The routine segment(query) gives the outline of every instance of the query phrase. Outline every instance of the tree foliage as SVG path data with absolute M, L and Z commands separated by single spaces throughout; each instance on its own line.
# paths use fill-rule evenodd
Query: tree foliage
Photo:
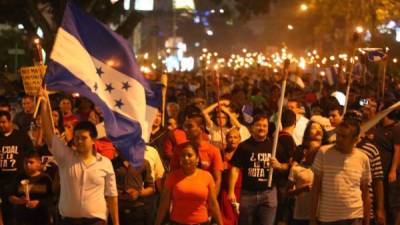
M 362 26 L 371 32 L 373 41 L 377 34 L 377 26 L 386 23 L 390 20 L 400 20 L 400 2 L 396 0 L 348 0 L 344 1 L 330 0 L 310 0 L 310 14 L 309 19 L 310 26 L 314 28 L 314 35 L 318 36 L 324 41 L 328 41 L 342 46 L 346 48 L 351 44 L 350 40 L 356 26 Z

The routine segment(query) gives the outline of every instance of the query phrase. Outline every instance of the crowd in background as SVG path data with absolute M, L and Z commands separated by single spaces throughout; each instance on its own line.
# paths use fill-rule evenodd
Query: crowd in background
M 400 224 L 400 183 L 399 179 L 400 147 L 400 112 L 394 110 L 366 133 L 360 134 L 360 125 L 374 118 L 377 113 L 400 100 L 400 81 L 389 76 L 384 96 L 375 93 L 375 80 L 364 84 L 357 79 L 353 81 L 346 114 L 342 116 L 344 108 L 332 93 L 336 91 L 345 92 L 346 82 L 330 86 L 318 77 L 308 74 L 302 76 L 306 88 L 301 88 L 294 82 L 288 83 L 282 116 L 276 156 L 271 155 L 283 74 L 257 69 L 234 71 L 205 71 L 201 73 L 173 73 L 168 76 L 165 116 L 161 108 L 154 122 L 144 156 L 145 162 L 141 168 L 132 167 L 107 137 L 97 137 L 95 126 L 103 121 L 102 112 L 86 98 L 59 93 L 50 95 L 50 100 L 54 137 L 45 129 L 49 123 L 44 118 L 44 109 L 34 118 L 35 98 L 27 95 L 17 99 L 4 96 L 0 99 L 0 186 L 2 221 L 6 225 L 23 224 L 106 224 L 107 220 L 116 224 L 211 224 L 240 225 L 307 224 Z M 115 218 L 109 197 L 117 198 L 119 222 Z M 88 138 L 96 152 L 81 153 Z M 100 186 L 104 186 L 101 192 L 90 192 Z M 78 132 L 89 131 L 90 136 Z M 274 170 L 273 176 L 269 177 L 270 169 Z

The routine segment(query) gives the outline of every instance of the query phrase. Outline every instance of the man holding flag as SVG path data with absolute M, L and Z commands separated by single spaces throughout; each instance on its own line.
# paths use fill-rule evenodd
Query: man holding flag
M 141 75 L 139 67 L 136 63 L 133 51 L 127 41 L 104 25 L 87 15 L 69 1 L 65 10 L 63 19 L 56 38 L 46 76 L 46 84 L 49 89 L 70 92 L 76 92 L 88 98 L 102 110 L 107 137 L 111 139 L 114 145 L 133 167 L 140 168 L 144 159 L 145 141 L 148 134 L 147 121 L 152 121 L 149 117 L 149 108 L 154 107 L 153 94 L 147 80 Z M 111 215 L 114 225 L 119 225 L 117 192 L 115 182 L 115 175 L 109 160 L 94 152 L 94 141 L 97 135 L 93 126 L 87 122 L 78 123 L 74 130 L 74 141 L 76 152 L 65 146 L 53 133 L 46 94 L 42 93 L 46 100 L 46 104 L 42 108 L 42 115 L 43 123 L 46 134 L 46 141 L 60 167 L 61 193 L 59 206 L 64 224 L 91 224 L 95 225 L 106 224 L 107 216 L 107 208 Z
M 80 122 L 74 127 L 74 141 L 75 149 L 66 146 L 62 140 L 55 135 L 51 122 L 51 118 L 47 93 L 43 90 L 41 96 L 45 99 L 41 109 L 42 123 L 45 134 L 45 140 L 59 167 L 60 181 L 61 189 L 59 205 L 59 211 L 62 217 L 61 224 L 66 225 L 84 224 L 91 225 L 107 225 L 108 212 L 110 212 L 114 225 L 119 225 L 117 192 L 115 174 L 110 160 L 95 151 L 94 145 L 97 134 L 96 127 L 88 121 Z

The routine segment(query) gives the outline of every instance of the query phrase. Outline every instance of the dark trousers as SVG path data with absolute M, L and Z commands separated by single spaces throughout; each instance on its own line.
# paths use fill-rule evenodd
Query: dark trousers
M 61 219 L 61 225 L 106 225 L 106 221 L 103 220 L 98 218 L 73 218 L 65 217 Z
M 139 207 L 134 207 L 124 208 L 124 207 L 119 209 L 119 214 L 120 224 L 123 225 L 145 225 L 145 221 L 146 217 L 144 206 L 137 206 Z

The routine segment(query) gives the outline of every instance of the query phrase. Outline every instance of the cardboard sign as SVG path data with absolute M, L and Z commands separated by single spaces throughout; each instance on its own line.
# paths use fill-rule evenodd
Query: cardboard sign
M 27 67 L 22 67 L 20 70 L 24 88 L 26 94 L 33 96 L 37 96 L 43 80 L 46 70 L 47 66 L 45 65 L 41 65 L 37 66 Z

